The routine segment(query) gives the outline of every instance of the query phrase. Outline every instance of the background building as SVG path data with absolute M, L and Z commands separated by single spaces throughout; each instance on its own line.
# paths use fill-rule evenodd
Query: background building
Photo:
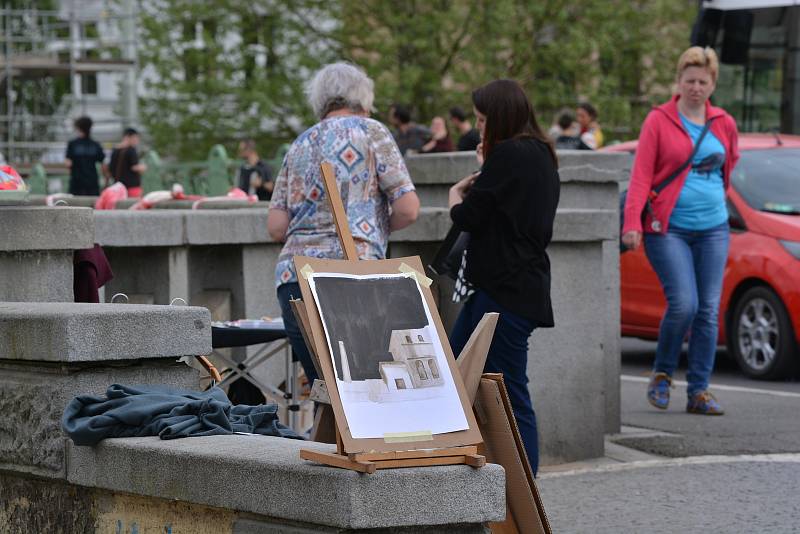
M 137 123 L 137 50 L 135 34 L 135 0 L 63 0 L 48 2 L 16 2 L 0 7 L 0 149 L 10 161 L 23 165 L 38 161 L 54 163 L 62 161 L 66 140 L 72 136 L 72 122 L 78 115 L 89 115 L 95 123 L 92 136 L 107 145 L 118 139 L 123 128 Z
M 720 55 L 721 62 L 720 77 L 714 97 L 715 104 L 720 105 L 734 115 L 741 131 L 800 133 L 800 3 L 796 0 L 714 0 L 702 2 L 692 35 L 692 44 L 713 46 Z

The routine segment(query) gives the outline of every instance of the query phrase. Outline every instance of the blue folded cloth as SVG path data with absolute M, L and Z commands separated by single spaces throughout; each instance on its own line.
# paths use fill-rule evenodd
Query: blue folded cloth
M 76 445 L 94 445 L 103 439 L 114 437 L 157 436 L 164 440 L 195 436 L 222 435 L 242 432 L 298 439 L 303 438 L 278 421 L 277 404 L 267 404 L 255 406 L 232 405 L 224 391 L 217 387 L 201 392 L 174 389 L 164 386 L 129 386 L 114 384 L 107 389 L 105 397 L 101 396 L 84 395 L 76 397 L 69 402 L 62 417 L 62 428 Z

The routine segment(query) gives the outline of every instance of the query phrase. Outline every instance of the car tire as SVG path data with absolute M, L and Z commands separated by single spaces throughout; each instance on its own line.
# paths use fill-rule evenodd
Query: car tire
M 797 348 L 793 330 L 788 313 L 779 297 L 768 287 L 758 286 L 748 289 L 737 301 L 730 322 L 728 347 L 742 371 L 751 378 L 766 380 L 773 380 L 788 377 L 797 365 Z

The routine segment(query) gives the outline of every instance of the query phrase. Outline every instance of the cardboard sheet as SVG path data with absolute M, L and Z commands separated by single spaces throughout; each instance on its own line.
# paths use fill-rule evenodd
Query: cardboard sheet
M 506 483 L 508 514 L 504 522 L 490 524 L 493 533 L 550 534 L 551 530 L 522 442 L 513 414 L 506 389 L 500 374 L 484 374 L 481 379 L 475 403 L 475 410 L 480 430 L 484 440 L 484 451 L 478 451 L 485 455 L 488 462 L 502 465 L 506 472 Z

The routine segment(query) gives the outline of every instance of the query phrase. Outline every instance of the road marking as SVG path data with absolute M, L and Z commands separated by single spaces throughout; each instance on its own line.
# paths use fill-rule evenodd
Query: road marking
M 545 479 L 586 474 L 615 472 L 646 468 L 652 468 L 671 467 L 689 465 L 701 465 L 735 463 L 800 463 L 800 453 L 779 453 L 775 454 L 733 455 L 732 456 L 714 455 L 696 456 L 681 458 L 675 458 L 651 460 L 645 460 L 580 468 L 564 471 L 558 471 L 546 473 L 540 473 L 537 478 Z
M 800 393 L 776 390 L 753 388 L 738 386 L 711 384 L 709 388 L 716 390 L 760 394 L 770 395 L 778 397 L 795 398 L 800 398 Z M 644 383 L 649 383 L 649 378 L 641 376 L 627 375 L 622 374 L 621 381 Z M 684 387 L 688 385 L 686 381 L 678 380 L 673 380 L 673 384 Z

